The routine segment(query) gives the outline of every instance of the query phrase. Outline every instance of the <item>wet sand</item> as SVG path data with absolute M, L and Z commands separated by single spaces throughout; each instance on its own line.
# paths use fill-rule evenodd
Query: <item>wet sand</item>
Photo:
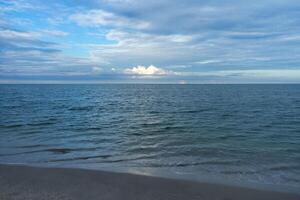
M 300 200 L 300 194 L 285 193 L 281 192 L 259 190 L 246 188 L 207 183 L 161 178 L 129 174 L 79 169 L 51 168 L 45 168 L 11 165 L 0 165 L 0 200 L 46 200 L 50 199 L 69 200 L 89 200 L 93 199 L 110 200 L 189 200 L 197 199 L 202 200 Z

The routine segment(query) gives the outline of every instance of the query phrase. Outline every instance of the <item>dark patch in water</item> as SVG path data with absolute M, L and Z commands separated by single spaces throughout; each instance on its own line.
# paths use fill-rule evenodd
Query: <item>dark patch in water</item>
M 56 123 L 54 122 L 49 122 L 51 121 L 47 122 L 42 122 L 32 123 L 28 123 L 25 125 L 32 126 L 43 126 L 52 125 Z
M 46 162 L 60 162 L 67 161 L 82 160 L 86 160 L 96 158 L 101 158 L 105 159 L 111 157 L 111 155 L 99 155 L 95 156 L 90 156 L 76 157 L 72 158 L 58 159 L 50 160 Z
M 37 144 L 35 145 L 28 145 L 20 146 L 16 146 L 16 148 L 26 148 L 24 149 L 28 148 L 32 148 L 43 147 L 49 146 L 50 145 Z
M 217 137 L 218 139 L 227 140 L 225 139 L 238 138 L 244 138 L 248 136 L 245 135 L 226 135 Z
M 249 175 L 258 173 L 257 172 L 251 171 L 221 171 L 221 173 L 226 174 L 233 175 L 237 174 L 242 175 L 247 175 L 245 174 Z
M 15 124 L 11 125 L 0 125 L 0 128 L 16 128 L 24 126 L 24 124 Z
M 47 149 L 44 151 L 48 151 L 53 153 L 66 154 L 71 152 L 72 151 L 74 150 L 67 148 L 55 148 L 53 149 Z
M 93 109 L 95 107 L 91 106 L 80 106 L 76 107 L 72 107 L 68 109 L 71 111 L 89 111 Z
M 281 166 L 271 167 L 266 170 L 274 171 L 278 171 L 293 170 L 300 170 L 300 165 L 292 165 L 288 166 L 286 165 L 282 165 L 284 166 Z

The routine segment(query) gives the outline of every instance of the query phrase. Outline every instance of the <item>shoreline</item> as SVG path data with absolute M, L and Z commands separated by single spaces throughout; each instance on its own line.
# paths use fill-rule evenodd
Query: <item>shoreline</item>
M 0 199 L 6 200 L 15 199 L 81 199 L 129 200 L 134 199 L 156 200 L 157 199 L 197 199 L 206 200 L 217 199 L 236 200 L 241 199 L 246 200 L 250 199 L 273 200 L 281 199 L 290 200 L 296 200 L 300 199 L 300 194 L 288 192 L 283 192 L 225 185 L 214 183 L 210 183 L 187 180 L 147 176 L 120 172 L 111 172 L 96 170 L 68 168 L 58 168 L 36 167 L 21 165 L 14 165 L 0 164 Z

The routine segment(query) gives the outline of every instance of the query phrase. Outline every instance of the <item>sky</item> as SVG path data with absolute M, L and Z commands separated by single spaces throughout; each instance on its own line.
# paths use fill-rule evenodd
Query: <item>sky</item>
M 299 0 L 159 0 L 46 0 L 0 0 L 0 83 L 63 83 L 67 82 L 82 83 L 300 83 L 300 5 Z

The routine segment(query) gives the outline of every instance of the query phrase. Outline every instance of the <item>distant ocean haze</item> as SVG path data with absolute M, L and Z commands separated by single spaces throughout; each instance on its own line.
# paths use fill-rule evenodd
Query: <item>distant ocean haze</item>
M 163 171 L 190 176 L 217 176 L 225 179 L 300 188 L 300 85 L 141 85 L 104 85 L 0 85 L 0 163 L 20 163 L 34 165 L 80 167 L 86 168 L 105 169 L 109 168 L 156 173 Z

